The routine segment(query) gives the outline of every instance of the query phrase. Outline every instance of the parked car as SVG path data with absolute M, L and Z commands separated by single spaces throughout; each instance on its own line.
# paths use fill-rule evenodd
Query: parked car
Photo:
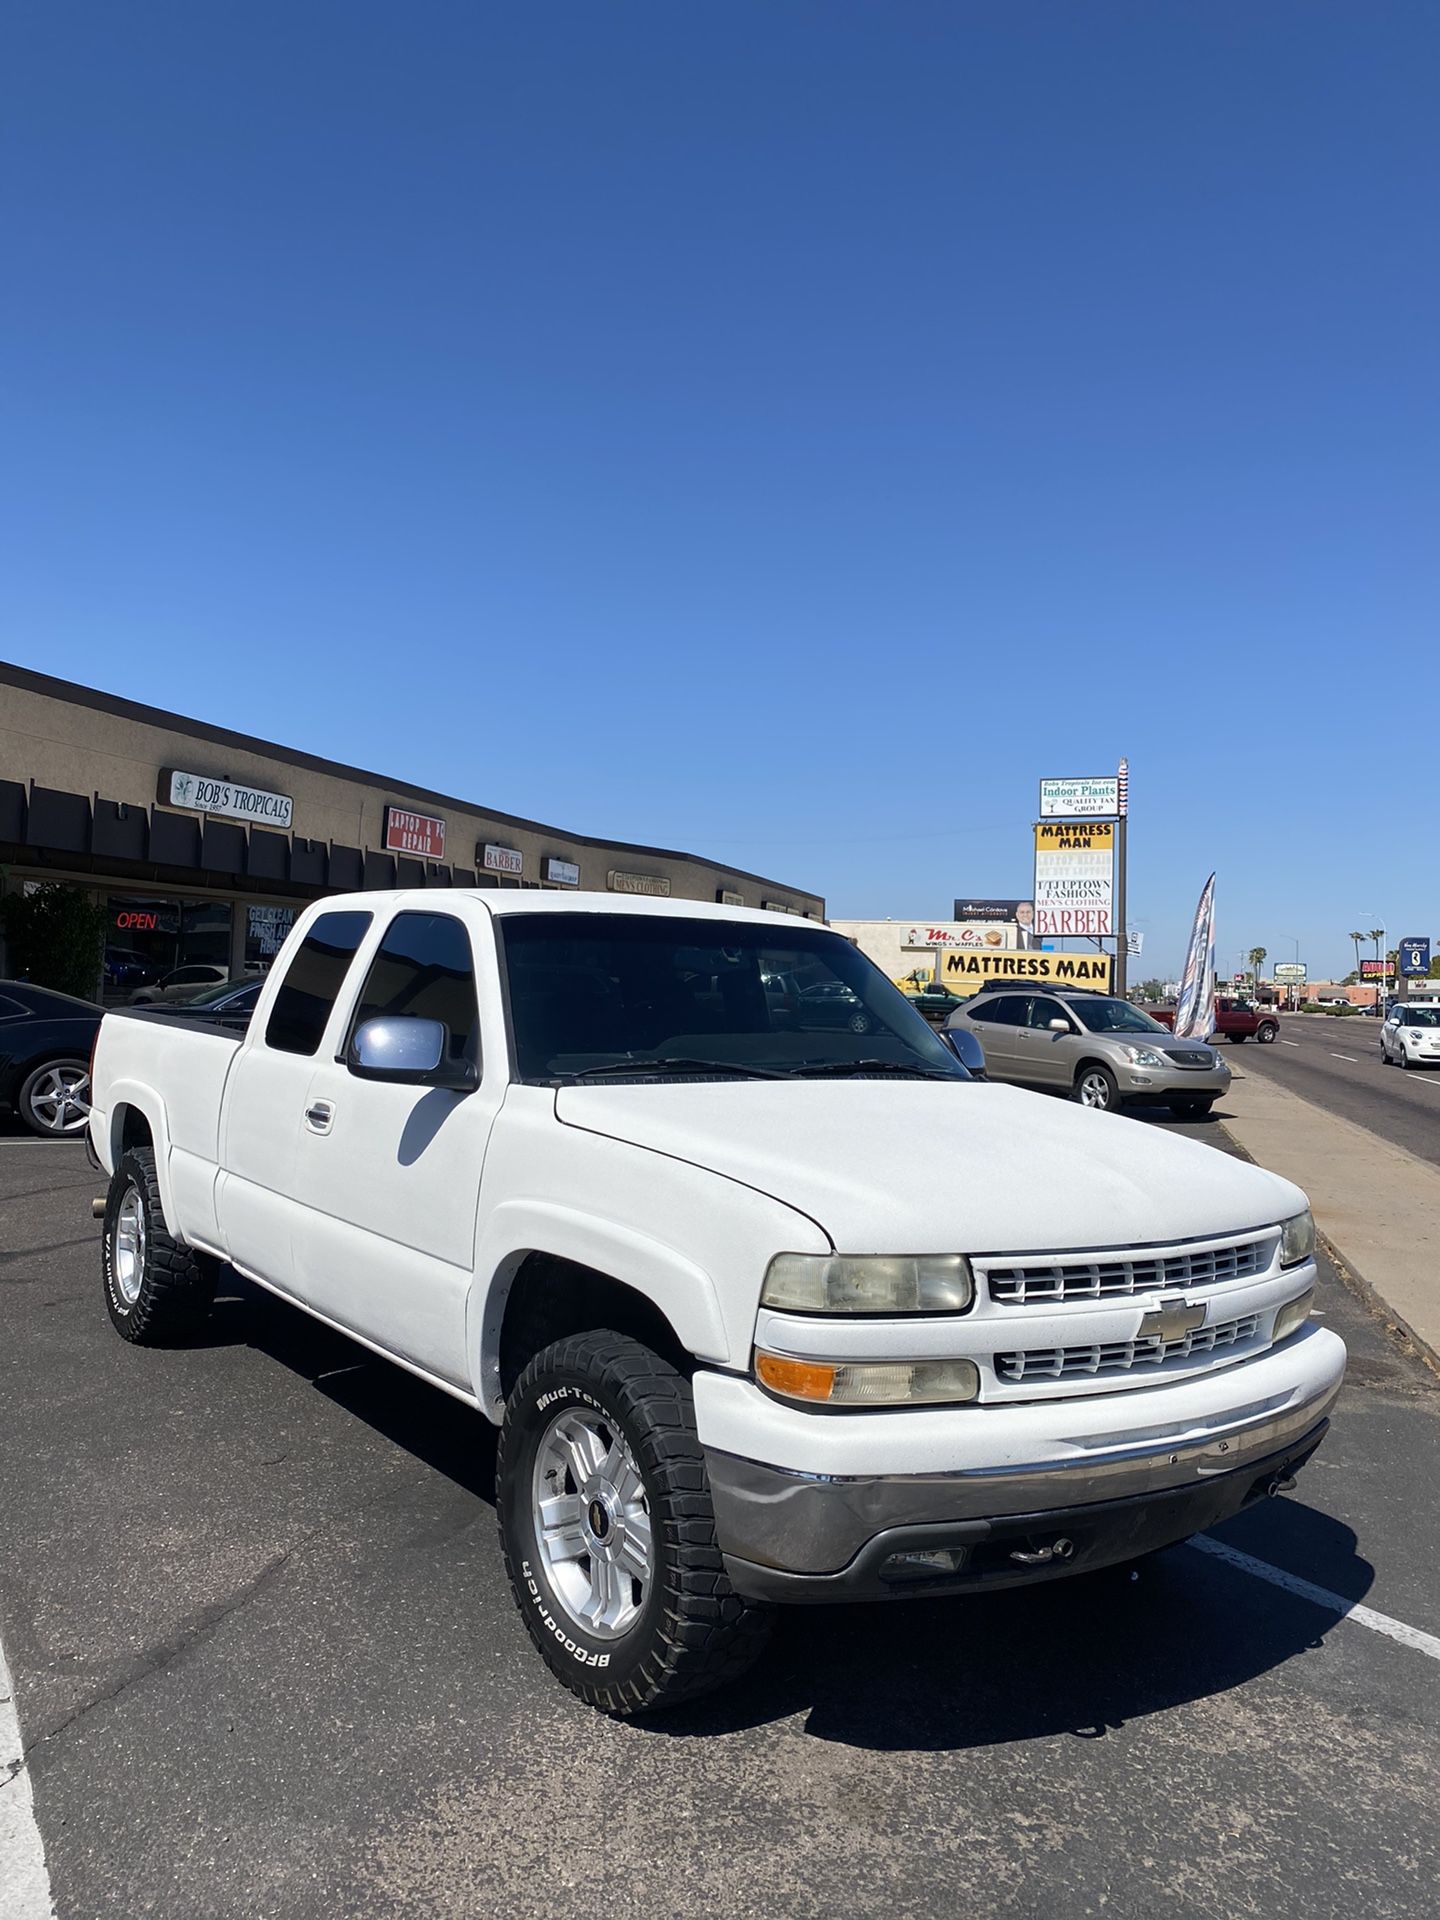
M 32 1132 L 50 1138 L 79 1138 L 83 1134 L 89 1113 L 90 1057 L 105 1009 L 93 1003 L 24 982 L 0 981 L 0 1097 Z
M 1272 1011 L 1257 1007 L 1251 1002 L 1218 995 L 1209 1037 L 1222 1034 L 1229 1042 L 1239 1044 L 1254 1036 L 1261 1044 L 1271 1044 L 1277 1039 L 1279 1031 L 1278 1016 Z M 1167 1028 L 1173 1029 L 1176 1007 L 1147 1007 L 1150 1016 Z
M 159 1009 L 172 1017 L 215 1022 L 226 1025 L 237 1025 L 243 1030 L 253 1012 L 264 983 L 263 977 L 247 976 L 188 990 L 184 998 L 161 1003 Z
M 193 963 L 170 971 L 153 984 L 148 984 L 132 992 L 129 1003 L 134 1006 L 181 1001 L 203 986 L 226 983 L 230 977 L 228 967 L 210 963 Z
M 1380 1030 L 1380 1053 L 1383 1065 L 1397 1064 L 1404 1068 L 1426 1065 L 1440 1065 L 1440 1004 L 1398 1002 L 1392 1008 Z
M 104 953 L 104 987 L 107 994 L 120 995 L 154 983 L 159 970 L 145 955 L 131 949 L 107 946 Z
M 923 977 L 919 979 L 910 978 L 896 983 L 921 1014 L 936 1025 L 943 1025 L 950 1015 L 966 1005 L 965 998 L 937 981 Z
M 1131 1559 L 1219 1522 L 1286 1484 L 1319 1444 L 1345 1368 L 1343 1342 L 1311 1320 L 1315 1231 L 1302 1192 L 1278 1176 L 1178 1137 L 975 1080 L 879 970 L 836 932 L 764 914 L 681 900 L 447 890 L 442 905 L 408 891 L 331 897 L 304 910 L 242 1036 L 142 1008 L 108 1014 L 96 1047 L 92 1142 L 109 1177 L 101 1250 L 104 1301 L 121 1338 L 156 1344 L 203 1323 L 224 1261 L 497 1423 L 497 1507 L 503 1559 L 526 1631 L 554 1675 L 596 1708 L 622 1715 L 681 1701 L 738 1676 L 760 1651 L 770 1604 L 996 1590 Z M 837 979 L 875 1016 L 870 1034 L 801 1029 L 764 991 L 766 974 Z
M 1202 1118 L 1230 1085 L 1229 1069 L 1210 1045 L 1178 1040 L 1158 1021 L 1123 998 L 1071 988 L 1021 992 L 1011 986 L 982 989 L 947 1024 L 973 1027 L 982 1043 L 989 1079 L 1069 1094 L 1082 1105 L 1105 1110 L 1126 1102 L 1168 1105 L 1178 1118 Z
M 801 1030 L 845 1030 L 862 1035 L 869 1032 L 877 1023 L 858 995 L 842 981 L 832 978 L 803 978 L 793 973 L 764 975 L 763 984 L 772 1014 L 790 1020 Z

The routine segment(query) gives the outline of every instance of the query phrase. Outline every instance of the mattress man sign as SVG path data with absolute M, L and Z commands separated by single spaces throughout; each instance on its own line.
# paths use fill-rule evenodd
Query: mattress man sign
M 1073 985 L 1107 992 L 1111 986 L 1111 956 L 1102 954 L 1041 953 L 1024 951 L 996 952 L 949 951 L 941 959 L 940 981 L 958 995 L 966 996 L 979 990 L 984 983 L 997 980 L 1014 981 L 1017 987 Z
M 1035 932 L 1042 937 L 1103 936 L 1114 933 L 1113 908 L 1115 853 L 1115 825 L 1108 821 L 1043 821 L 1035 826 Z

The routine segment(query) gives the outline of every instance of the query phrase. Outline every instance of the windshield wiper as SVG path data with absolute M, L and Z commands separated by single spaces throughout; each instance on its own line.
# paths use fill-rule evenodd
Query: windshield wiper
M 670 1073 L 723 1074 L 749 1078 L 785 1080 L 791 1076 L 787 1071 L 750 1064 L 683 1057 L 662 1057 L 654 1059 L 618 1060 L 551 1076 L 570 1083 L 592 1078 L 625 1075 L 652 1075 Z
M 962 1074 L 942 1068 L 929 1067 L 919 1062 L 907 1063 L 879 1059 L 803 1062 L 792 1071 L 796 1077 L 811 1077 L 889 1073 L 915 1077 L 960 1081 Z

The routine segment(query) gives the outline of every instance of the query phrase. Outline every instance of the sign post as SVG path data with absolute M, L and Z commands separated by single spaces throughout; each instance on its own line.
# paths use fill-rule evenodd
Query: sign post
M 1118 816 L 1116 892 L 1116 975 L 1115 992 L 1122 998 L 1126 996 L 1128 979 L 1127 892 L 1128 780 L 1128 759 L 1122 758 L 1119 763 L 1116 784 L 1116 800 Z

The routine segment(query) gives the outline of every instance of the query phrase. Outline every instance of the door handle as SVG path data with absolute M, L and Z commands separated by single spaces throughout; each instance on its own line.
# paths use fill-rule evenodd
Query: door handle
M 329 1132 L 334 1118 L 334 1108 L 331 1102 L 322 1100 L 312 1103 L 305 1111 L 304 1117 L 307 1125 L 314 1132 L 323 1134 Z

